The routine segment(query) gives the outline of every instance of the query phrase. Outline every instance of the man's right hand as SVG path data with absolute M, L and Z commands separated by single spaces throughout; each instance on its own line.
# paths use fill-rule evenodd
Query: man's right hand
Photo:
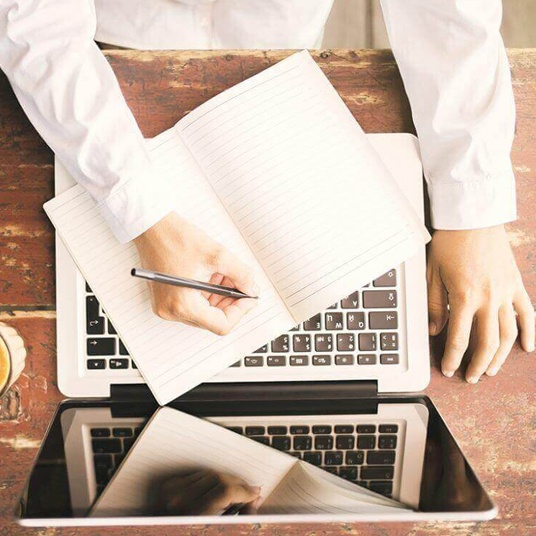
M 134 240 L 143 268 L 172 275 L 233 287 L 252 296 L 257 296 L 259 291 L 255 284 L 252 270 L 222 246 L 213 240 L 197 227 L 175 214 L 171 213 Z M 224 335 L 230 332 L 247 312 L 256 306 L 256 300 L 244 298 L 234 299 L 195 290 L 150 282 L 150 288 L 153 311 L 163 319 L 176 321 L 209 330 L 219 335 Z

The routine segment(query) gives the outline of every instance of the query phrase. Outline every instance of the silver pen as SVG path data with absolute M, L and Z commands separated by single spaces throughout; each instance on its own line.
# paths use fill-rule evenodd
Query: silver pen
M 250 296 L 236 289 L 229 287 L 213 284 L 203 282 L 186 278 L 182 278 L 170 275 L 143 269 L 134 268 L 130 271 L 132 276 L 142 278 L 150 281 L 182 287 L 186 288 L 190 288 L 237 299 L 244 298 L 249 298 L 256 299 L 258 297 Z

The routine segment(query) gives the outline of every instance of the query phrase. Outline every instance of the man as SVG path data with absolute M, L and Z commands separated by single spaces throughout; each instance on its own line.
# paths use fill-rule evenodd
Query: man
M 246 292 L 256 292 L 252 272 L 229 252 L 171 210 L 134 119 L 123 98 L 112 71 L 93 40 L 115 45 L 147 49 L 172 48 L 309 48 L 319 46 L 333 0 L 2 0 L 0 7 L 0 63 L 30 120 L 74 177 L 91 192 L 120 242 L 135 241 L 144 267 L 235 286 Z M 521 280 L 503 224 L 516 218 L 514 179 L 509 155 L 514 132 L 514 103 L 507 59 L 499 30 L 501 15 L 501 0 L 382 0 L 382 5 L 392 46 L 404 80 L 420 141 L 435 231 L 429 250 L 428 266 L 430 335 L 441 332 L 449 318 L 447 343 L 442 363 L 443 373 L 450 378 L 459 367 L 473 329 L 476 345 L 466 372 L 466 380 L 475 384 L 482 374 L 495 375 L 507 357 L 520 329 L 523 349 L 534 350 L 534 310 Z M 253 305 L 251 300 L 233 300 L 186 289 L 155 286 L 152 291 L 154 311 L 163 318 L 177 320 L 225 335 Z

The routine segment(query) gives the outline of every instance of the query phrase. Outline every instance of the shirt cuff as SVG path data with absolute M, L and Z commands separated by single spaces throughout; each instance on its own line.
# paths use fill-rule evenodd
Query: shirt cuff
M 162 180 L 154 180 L 155 174 L 150 172 L 127 179 L 118 189 L 113 191 L 105 200 L 99 203 L 100 210 L 112 231 L 120 243 L 129 242 L 144 232 L 173 211 L 173 194 L 170 190 L 170 185 Z
M 442 183 L 431 181 L 428 186 L 431 208 L 432 228 L 440 230 L 463 230 L 489 227 L 509 222 L 517 219 L 516 204 L 515 179 L 511 169 L 495 179 L 484 179 L 475 181 Z

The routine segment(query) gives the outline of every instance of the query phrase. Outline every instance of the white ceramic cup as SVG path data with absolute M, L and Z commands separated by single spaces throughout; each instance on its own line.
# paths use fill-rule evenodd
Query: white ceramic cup
M 25 360 L 27 353 L 22 339 L 16 329 L 4 323 L 0 322 L 0 398 L 12 386 L 19 377 L 25 366 Z

